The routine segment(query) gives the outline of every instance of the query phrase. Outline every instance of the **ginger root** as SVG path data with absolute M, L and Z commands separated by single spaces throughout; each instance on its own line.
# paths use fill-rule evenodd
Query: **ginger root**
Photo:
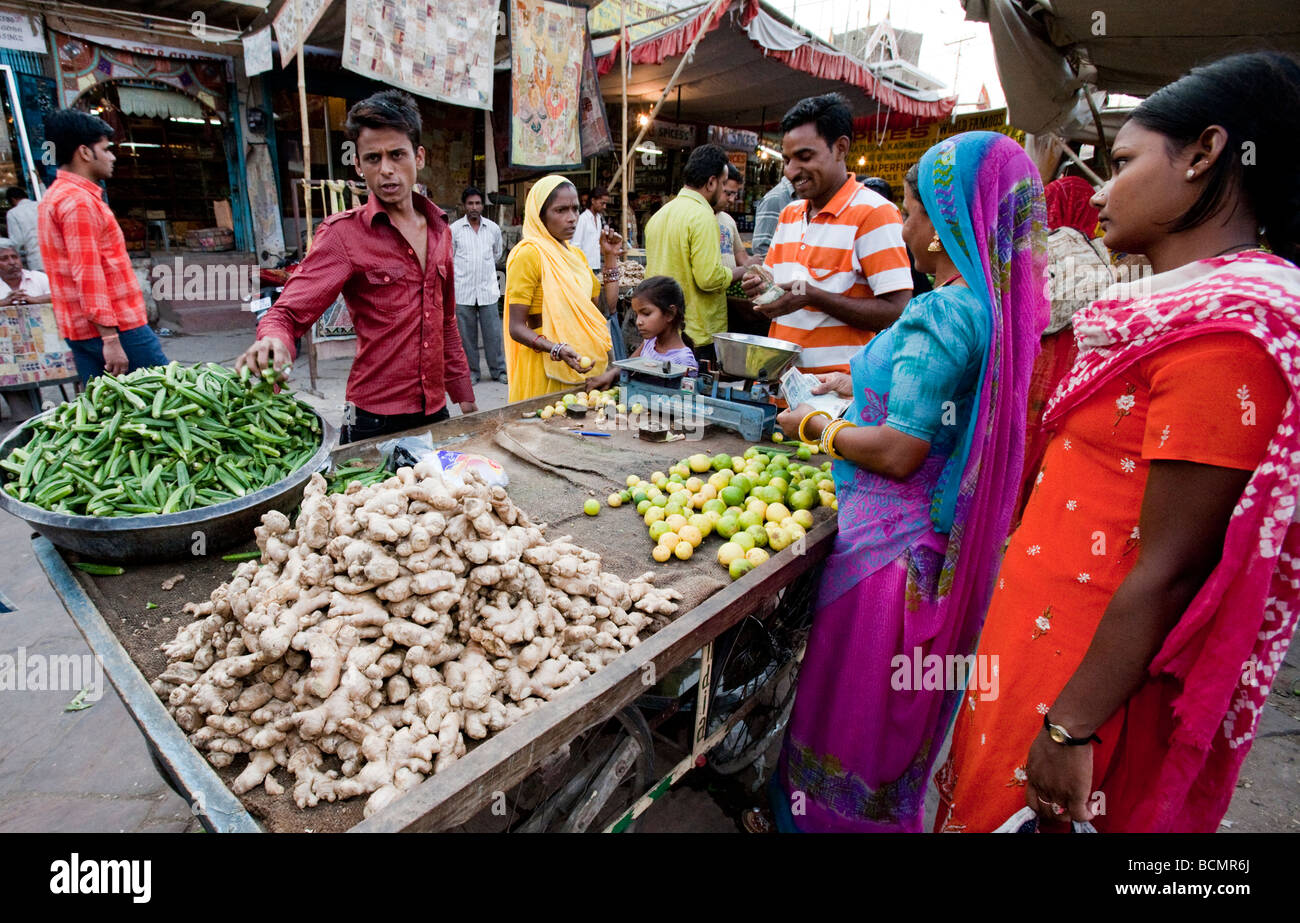
M 291 797 L 300 808 L 365 795 L 367 817 L 466 754 L 468 745 L 510 726 L 629 649 L 676 609 L 677 592 L 654 587 L 648 574 L 628 582 L 601 569 L 599 555 L 573 544 L 568 536 L 550 542 L 500 487 L 490 487 L 475 474 L 449 487 L 433 467 L 422 464 L 368 488 L 352 483 L 343 494 L 330 495 L 320 474 L 312 475 L 296 520 L 268 511 L 255 533 L 263 559 L 246 562 L 204 602 L 185 605 L 192 620 L 161 648 L 168 661 L 152 687 L 213 766 L 224 769 L 245 760 L 230 785 L 241 796 L 261 786 L 268 795 Z M 274 776 L 281 766 L 292 780 L 288 791 Z

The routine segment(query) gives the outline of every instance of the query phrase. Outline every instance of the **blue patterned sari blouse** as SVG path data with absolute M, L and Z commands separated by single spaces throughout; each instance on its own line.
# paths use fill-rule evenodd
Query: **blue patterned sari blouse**
M 950 481 L 955 490 L 961 473 L 947 470 L 954 450 L 973 417 L 980 370 L 989 340 L 988 318 L 976 296 L 964 285 L 951 285 L 912 298 L 897 322 L 871 340 L 850 363 L 855 397 L 844 418 L 861 425 L 886 425 L 932 444 L 926 459 L 918 470 L 903 481 L 876 474 L 846 461 L 834 461 L 833 471 L 839 503 L 837 553 L 853 548 L 853 581 L 869 575 L 919 541 L 932 537 L 927 543 L 941 551 L 947 540 L 936 532 L 931 516 L 932 505 Z

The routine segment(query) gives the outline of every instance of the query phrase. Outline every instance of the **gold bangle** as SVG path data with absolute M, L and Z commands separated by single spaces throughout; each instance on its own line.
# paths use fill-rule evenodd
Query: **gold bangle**
M 805 427 L 808 421 L 813 418 L 819 416 L 823 416 L 830 420 L 831 416 L 828 412 L 821 410 L 814 410 L 804 417 L 800 422 L 798 429 L 798 437 L 801 442 L 808 442 L 805 433 Z
M 843 428 L 856 426 L 856 424 L 840 419 L 829 424 L 822 434 L 821 447 L 823 454 L 828 454 L 834 459 L 843 460 L 843 456 L 835 451 L 833 444 L 836 436 Z

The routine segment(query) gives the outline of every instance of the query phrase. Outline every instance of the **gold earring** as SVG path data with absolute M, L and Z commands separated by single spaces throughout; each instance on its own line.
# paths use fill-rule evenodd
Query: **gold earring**
M 943 248 L 937 233 L 936 233 L 927 247 L 928 252 L 936 253 L 941 252 Z
M 1186 172 L 1185 176 L 1188 181 L 1193 180 L 1196 176 L 1196 172 L 1193 168 L 1189 168 Z

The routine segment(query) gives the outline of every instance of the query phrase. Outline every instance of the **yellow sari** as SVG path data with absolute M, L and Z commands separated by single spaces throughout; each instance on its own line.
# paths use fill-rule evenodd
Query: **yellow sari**
M 538 352 L 512 339 L 508 323 L 504 325 L 504 347 L 508 378 L 508 399 L 510 403 L 569 389 L 589 377 L 605 372 L 612 344 L 607 320 L 592 303 L 593 294 L 600 286 L 580 249 L 553 238 L 541 219 L 541 206 L 556 187 L 568 180 L 552 174 L 534 184 L 526 200 L 522 240 L 513 249 L 507 261 L 507 313 L 511 303 L 541 304 L 541 325 L 536 332 L 550 341 L 568 343 L 582 356 L 589 356 L 595 363 L 587 373 L 578 373 L 563 362 L 552 361 L 547 353 Z M 536 275 L 537 283 L 530 298 L 520 297 L 530 286 L 524 277 Z

